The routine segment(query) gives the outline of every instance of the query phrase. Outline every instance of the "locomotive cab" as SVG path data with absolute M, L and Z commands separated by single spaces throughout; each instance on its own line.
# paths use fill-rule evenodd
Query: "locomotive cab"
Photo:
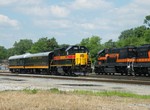
M 119 56 L 117 60 L 117 64 L 116 68 L 117 72 L 122 74 L 129 75 L 127 74 L 132 75 L 134 71 L 134 65 L 136 61 L 136 57 L 137 55 L 136 51 L 136 47 L 132 46 L 126 46 L 128 47 L 120 48 Z
M 136 61 L 135 68 L 134 67 L 135 73 L 136 75 L 140 75 L 144 74 L 145 77 L 146 75 L 150 76 L 150 44 L 147 44 L 139 47 L 137 47 L 137 57 Z
M 72 46 L 66 49 L 66 50 L 69 56 L 71 54 L 72 55 L 73 53 L 74 57 L 73 66 L 74 64 L 73 69 L 73 70 L 75 73 L 76 74 L 81 74 L 79 73 L 83 74 L 87 74 L 85 73 L 90 72 L 92 71 L 91 66 L 91 59 L 89 57 L 89 50 L 84 46 Z
M 97 56 L 94 66 L 94 72 L 97 74 L 104 73 L 104 68 L 106 60 L 106 55 L 105 57 L 106 53 L 106 49 L 102 49 L 104 50 L 100 50 L 97 54 Z
M 54 50 L 54 54 L 53 63 L 52 61 L 51 66 L 57 68 L 57 69 L 60 68 L 63 70 L 64 74 L 85 74 L 90 71 L 91 73 L 91 62 L 89 56 L 89 52 L 87 48 L 83 46 L 79 46 L 75 45 L 74 46 L 70 46 L 67 48 L 63 48 Z

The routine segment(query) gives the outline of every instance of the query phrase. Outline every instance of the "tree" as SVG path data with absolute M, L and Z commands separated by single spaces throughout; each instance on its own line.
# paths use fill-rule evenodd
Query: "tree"
M 120 33 L 122 34 L 119 36 L 119 40 L 123 40 L 133 36 L 134 34 L 133 29 L 128 29 L 130 30 L 126 30 Z
M 116 42 L 116 46 L 119 47 L 132 46 L 137 46 L 145 44 L 146 42 L 144 39 L 144 37 L 136 38 L 138 37 L 129 37 L 129 38 L 122 40 L 120 40 Z
M 59 48 L 66 48 L 70 46 L 69 44 L 63 44 L 59 45 Z
M 93 37 L 82 39 L 82 42 L 81 40 L 80 45 L 81 45 L 85 46 L 89 49 L 93 62 L 96 57 L 98 50 L 99 52 L 101 48 L 102 50 L 101 39 L 99 36 L 91 36 Z
M 138 38 L 143 37 L 145 32 L 147 29 L 145 26 L 140 26 L 133 29 L 134 35 L 133 33 L 132 37 L 137 37 Z
M 104 43 L 104 48 L 111 48 L 116 47 L 115 41 L 114 43 L 112 39 L 110 39 L 110 40 Z
M 29 52 L 30 48 L 31 50 L 32 44 L 33 46 L 32 40 L 25 39 L 21 39 L 19 42 L 15 42 L 13 46 L 14 46 L 14 54 L 18 54 L 16 55 L 21 54 L 23 54 L 27 52 Z
M 2 46 L 0 46 L 0 60 L 6 59 L 7 57 L 7 49 L 6 49 Z
M 150 28 L 149 30 L 148 28 L 144 34 L 145 41 L 146 43 L 150 43 Z
M 46 36 L 45 38 L 41 38 L 36 42 L 34 44 L 30 50 L 31 53 L 44 52 L 51 51 L 55 49 L 53 48 L 58 48 L 58 43 L 57 43 L 55 38 L 48 39 Z
M 144 22 L 149 28 L 150 26 L 150 15 L 149 15 L 145 17 Z
M 117 42 L 117 47 L 122 47 L 131 45 L 138 46 L 146 43 L 144 36 L 145 36 L 145 31 L 146 33 L 147 29 L 145 26 L 141 26 L 134 28 L 127 30 L 126 30 L 120 33 L 122 34 L 119 36 L 119 40 Z
M 144 26 L 141 26 L 127 30 L 124 31 L 120 33 L 122 34 L 119 36 L 119 40 L 128 39 L 126 38 L 133 37 L 137 37 L 137 38 L 145 36 L 144 35 L 144 33 L 147 28 Z
M 9 48 L 8 50 L 7 48 L 7 53 L 8 57 L 15 55 L 15 49 L 13 48 Z
M 49 50 L 48 48 L 49 51 L 55 50 L 54 49 L 59 47 L 59 46 L 55 38 L 54 37 L 50 39 L 49 38 L 47 43 L 48 45 Z

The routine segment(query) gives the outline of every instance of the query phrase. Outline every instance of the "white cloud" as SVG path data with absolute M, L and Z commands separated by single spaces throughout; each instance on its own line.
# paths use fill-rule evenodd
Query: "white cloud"
M 60 17 L 64 17 L 68 16 L 69 12 L 69 10 L 67 8 L 63 7 L 62 7 L 55 5 L 56 6 L 51 6 L 50 10 L 51 8 L 51 13 L 56 16 Z
M 67 20 L 35 20 L 34 23 L 36 26 L 43 28 L 56 29 L 61 29 L 59 28 L 63 29 L 68 28 L 71 26 L 71 22 Z
M 85 29 L 90 30 L 96 29 L 96 25 L 93 23 L 81 23 L 83 24 L 78 24 Z
M 0 15 L 0 28 L 6 27 L 18 27 L 19 24 L 17 20 L 12 19 L 12 14 L 17 17 L 23 22 L 22 26 L 23 26 L 22 31 L 20 28 L 20 35 L 18 35 L 18 40 L 20 36 L 29 36 L 33 39 L 38 39 L 38 37 L 51 35 L 59 39 L 60 43 L 64 42 L 65 43 L 79 43 L 82 38 L 89 37 L 93 35 L 97 35 L 101 37 L 104 42 L 110 39 L 116 40 L 121 32 L 127 29 L 133 28 L 142 25 L 145 16 L 150 14 L 150 0 L 129 0 L 128 4 L 123 5 L 119 6 L 115 1 L 107 0 L 74 0 L 68 1 L 53 2 L 46 0 L 0 0 L 0 4 L 1 10 L 3 7 L 2 14 L 6 10 L 8 10 L 7 14 L 9 17 L 4 15 Z M 16 31 L 11 31 L 10 34 L 14 33 L 13 37 L 19 32 L 13 33 Z M 34 35 L 29 35 L 22 32 L 30 33 Z M 8 33 L 1 31 L 2 33 Z M 29 26 L 31 26 L 29 30 Z
M 150 14 L 149 12 L 150 8 L 150 0 L 134 0 L 134 1 L 130 3 L 130 4 L 123 7 L 121 7 L 117 9 L 115 9 L 110 13 L 108 14 L 112 14 L 112 19 L 116 22 L 116 26 L 126 29 L 133 28 L 137 26 L 139 26 L 143 24 L 144 18 L 145 16 Z M 148 3 L 145 3 L 146 2 Z
M 68 16 L 69 12 L 69 10 L 67 8 L 58 6 L 57 5 L 53 6 L 54 5 L 50 6 L 44 6 L 40 5 L 42 6 L 34 5 L 36 6 L 29 6 L 19 7 L 15 9 L 23 13 L 34 16 L 45 17 L 54 17 L 63 18 Z
M 107 0 L 76 0 L 72 3 L 71 7 L 73 7 L 75 9 L 94 9 L 99 8 L 97 9 L 102 9 L 110 7 L 112 7 L 112 4 L 111 3 L 106 1 Z
M 39 4 L 43 1 L 41 0 L 0 0 L 0 6 L 13 5 L 11 4 L 20 5 L 28 5 L 35 4 L 33 5 Z
M 11 4 L 16 2 L 18 0 L 0 0 L 0 6 L 10 5 Z
M 138 4 L 145 7 L 146 6 L 148 6 L 149 8 L 150 4 L 150 0 L 134 0 L 133 2 L 136 4 Z
M 18 2 L 22 5 L 39 5 L 44 2 L 42 1 L 44 0 L 19 0 L 16 2 Z
M 19 28 L 19 22 L 16 20 L 11 19 L 8 17 L 4 15 L 1 15 L 0 13 L 0 26 L 1 28 L 8 27 L 12 27 Z
M 49 15 L 50 11 L 49 9 L 45 7 L 36 6 L 28 7 L 30 6 L 26 7 L 21 7 L 17 8 L 17 10 L 22 12 L 23 13 L 34 16 L 37 16 L 44 17 Z

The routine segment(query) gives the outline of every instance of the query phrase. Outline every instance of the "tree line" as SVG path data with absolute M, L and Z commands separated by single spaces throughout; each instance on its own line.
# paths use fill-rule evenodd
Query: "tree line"
M 80 43 L 76 45 L 82 45 L 87 47 L 90 51 L 91 56 L 93 60 L 96 56 L 98 51 L 105 48 L 122 47 L 131 45 L 136 46 L 142 45 L 145 44 L 150 44 L 150 15 L 145 17 L 144 22 L 145 25 L 141 25 L 141 26 L 122 31 L 117 41 L 114 41 L 111 39 L 104 43 L 101 43 L 102 39 L 100 36 L 93 36 L 86 38 L 82 39 Z M 67 46 L 69 46 L 69 44 L 61 44 L 63 45 L 58 44 L 58 43 L 54 37 L 50 38 L 46 37 L 42 37 L 44 38 L 41 38 L 37 41 L 33 43 L 34 42 L 30 39 L 22 39 L 19 41 L 14 43 L 13 47 L 8 49 L 2 46 L 0 46 L 0 60 L 6 59 L 10 56 L 14 55 L 18 55 L 26 53 L 34 53 L 51 51 L 55 49 L 55 48 L 59 48 Z

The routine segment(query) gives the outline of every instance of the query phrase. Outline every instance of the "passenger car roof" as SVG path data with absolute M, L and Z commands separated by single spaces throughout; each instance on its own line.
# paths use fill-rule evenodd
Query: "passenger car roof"
M 51 53 L 53 53 L 53 51 L 49 51 L 51 52 L 45 52 L 32 54 L 30 53 L 23 54 L 21 55 L 17 55 L 9 57 L 9 59 L 7 60 L 19 59 L 27 58 L 32 57 L 38 57 L 43 56 L 47 56 Z
M 11 56 L 7 59 L 9 60 L 16 59 L 21 59 L 26 57 L 24 56 L 30 55 L 30 53 L 25 53 L 27 54 L 17 55 Z
M 47 56 L 51 53 L 53 53 L 53 51 L 49 52 L 45 52 L 32 54 L 27 55 L 23 58 L 35 57 L 46 56 Z

